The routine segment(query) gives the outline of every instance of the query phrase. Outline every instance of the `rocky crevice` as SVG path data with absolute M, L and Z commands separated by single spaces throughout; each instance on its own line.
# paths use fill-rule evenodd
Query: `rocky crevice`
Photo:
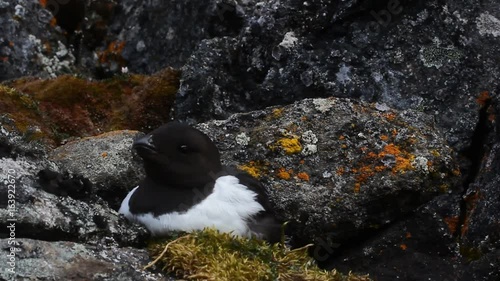
M 494 131 L 491 120 L 492 100 L 488 93 L 484 92 L 479 98 L 478 101 L 480 108 L 478 114 L 479 116 L 477 124 L 471 139 L 470 146 L 462 153 L 462 157 L 465 158 L 466 167 L 462 166 L 464 175 L 463 180 L 460 207 L 460 214 L 456 230 L 453 234 L 456 237 L 460 240 L 467 228 L 468 221 L 476 203 L 475 197 L 477 197 L 481 187 L 474 184 L 481 174 L 481 170 L 484 166 L 484 162 L 488 157 L 488 152 L 490 151 L 489 142 Z

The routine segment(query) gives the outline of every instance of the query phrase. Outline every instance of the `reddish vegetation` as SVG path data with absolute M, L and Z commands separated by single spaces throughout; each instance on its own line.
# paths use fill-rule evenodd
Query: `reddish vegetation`
M 51 144 L 56 145 L 66 138 L 89 136 L 112 130 L 129 129 L 147 131 L 166 122 L 179 84 L 179 72 L 172 69 L 167 69 L 151 76 L 133 75 L 101 81 L 90 81 L 67 75 L 48 80 L 26 78 L 14 81 L 0 88 L 0 111 L 8 114 L 15 120 L 17 129 L 24 133 L 31 125 L 39 128 L 42 136 Z

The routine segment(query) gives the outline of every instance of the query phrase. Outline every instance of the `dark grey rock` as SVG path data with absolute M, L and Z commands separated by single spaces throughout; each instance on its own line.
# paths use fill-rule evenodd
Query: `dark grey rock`
M 496 1 L 486 1 L 481 6 L 469 1 L 464 3 L 429 1 L 394 1 L 375 4 L 368 1 L 269 1 L 257 3 L 252 11 L 245 14 L 245 23 L 240 34 L 231 39 L 219 37 L 202 41 L 183 69 L 182 82 L 175 108 L 175 117 L 193 123 L 214 118 L 224 119 L 236 112 L 243 112 L 278 104 L 285 104 L 308 97 L 324 97 L 328 96 L 347 97 L 386 104 L 397 109 L 419 109 L 434 116 L 450 144 L 460 152 L 468 147 L 478 118 L 479 106 L 475 100 L 483 90 L 494 91 L 498 85 L 499 45 L 499 7 Z
M 201 40 L 218 36 L 237 35 L 243 25 L 244 19 L 244 9 L 232 1 L 140 1 L 125 0 L 120 2 L 113 10 L 113 17 L 107 22 L 109 26 L 102 41 L 96 51 L 105 51 L 110 42 L 124 42 L 125 44 L 120 54 L 131 71 L 142 73 L 154 73 L 166 67 L 181 67 L 186 61 Z M 112 61 L 100 66 L 108 71 L 116 72 L 119 65 Z M 92 28 L 93 21 L 87 23 L 88 37 L 93 38 Z
M 351 241 L 350 245 L 341 249 L 342 253 L 324 264 L 327 268 L 335 268 L 341 271 L 350 270 L 357 272 L 366 272 L 375 280 L 479 280 L 484 279 L 464 279 L 464 274 L 466 266 L 466 261 L 460 253 L 460 245 L 456 241 L 455 232 L 458 226 L 458 217 L 460 213 L 460 196 L 456 194 L 447 194 L 438 197 L 408 216 L 374 233 L 367 239 Z M 326 257 L 326 251 L 317 250 L 319 257 Z
M 61 28 L 51 26 L 51 20 L 53 16 L 51 12 L 41 7 L 38 1 L 0 1 L 0 81 L 10 79 L 26 76 L 54 77 L 60 74 L 74 72 L 76 59 Z
M 103 245 L 89 245 L 63 241 L 51 242 L 21 238 L 12 240 L 0 239 L 0 247 L 2 251 L 0 259 L 4 268 L 0 273 L 1 280 L 90 280 L 125 281 L 139 280 L 164 281 L 173 279 L 164 276 L 160 273 L 155 273 L 143 270 L 144 266 L 149 263 L 148 251 L 132 248 L 110 248 Z M 15 256 L 11 259 L 11 248 L 15 249 Z M 13 260 L 13 267 L 9 265 Z

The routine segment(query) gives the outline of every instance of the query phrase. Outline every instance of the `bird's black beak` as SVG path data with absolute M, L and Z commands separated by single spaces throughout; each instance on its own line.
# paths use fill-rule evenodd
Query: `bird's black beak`
M 155 144 L 154 146 L 153 142 L 152 135 L 148 134 L 146 135 L 135 140 L 134 140 L 132 148 L 137 150 L 137 151 L 141 156 L 144 152 L 149 154 L 158 152 L 156 150 Z

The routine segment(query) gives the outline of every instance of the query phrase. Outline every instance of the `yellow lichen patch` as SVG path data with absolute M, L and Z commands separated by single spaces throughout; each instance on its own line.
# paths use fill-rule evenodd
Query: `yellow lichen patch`
M 297 175 L 298 178 L 305 181 L 309 181 L 310 178 L 308 174 L 304 172 L 299 172 Z
M 370 280 L 368 276 L 355 275 L 351 273 L 344 275 L 335 270 L 331 271 L 326 271 L 318 268 L 314 261 L 308 254 L 308 246 L 292 250 L 280 244 L 271 245 L 261 240 L 234 237 L 230 234 L 222 233 L 212 229 L 206 229 L 202 231 L 198 231 L 165 241 L 149 242 L 148 249 L 152 257 L 157 259 L 147 267 L 155 264 L 168 274 L 187 280 L 213 280 L 228 281 L 239 280 L 243 281 L 250 280 L 283 280 L 354 281 Z
M 355 183 L 354 188 L 354 193 L 359 193 L 360 191 L 361 184 L 359 183 Z
M 261 177 L 264 172 L 266 168 L 265 169 L 266 164 L 260 161 L 250 161 L 249 163 L 241 165 L 238 166 L 238 170 L 239 169 L 246 172 L 252 176 L 252 177 L 257 178 L 257 179 Z
M 302 149 L 302 147 L 298 138 L 293 137 L 291 138 L 282 138 L 277 141 L 277 144 L 284 150 L 286 154 L 293 154 L 300 153 Z
M 285 168 L 281 168 L 278 170 L 277 177 L 284 180 L 289 180 L 291 178 L 291 174 L 293 174 L 293 170 L 291 170 L 291 169 L 287 171 Z
M 276 108 L 272 110 L 272 114 L 274 118 L 280 118 L 282 116 L 284 109 L 282 108 Z

